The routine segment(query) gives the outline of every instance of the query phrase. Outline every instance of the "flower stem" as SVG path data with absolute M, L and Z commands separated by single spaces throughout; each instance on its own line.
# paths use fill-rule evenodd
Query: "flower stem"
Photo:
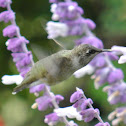
M 98 112 L 95 113 L 97 120 L 98 118 L 99 122 L 104 123 Z M 94 108 L 90 102 L 88 104 L 89 107 L 94 109 Z M 83 92 L 83 98 L 86 99 L 87 99 L 85 95 L 84 94 Z
M 54 97 L 53 98 L 53 94 L 52 96 L 51 93 L 48 87 L 49 86 L 45 86 L 45 89 L 48 94 L 51 98 L 52 99 L 52 103 L 55 109 L 58 109 L 59 107 Z M 65 117 L 61 117 L 63 121 L 67 126 L 71 126 L 68 121 L 66 117 L 64 116 Z

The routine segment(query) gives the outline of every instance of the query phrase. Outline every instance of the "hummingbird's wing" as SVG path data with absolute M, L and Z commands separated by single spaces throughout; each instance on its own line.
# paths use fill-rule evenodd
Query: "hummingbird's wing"
M 13 90 L 12 94 L 15 94 L 20 91 L 28 87 L 29 85 L 30 84 L 36 81 L 37 81 L 35 77 L 33 76 L 32 75 L 31 71 L 29 71 L 26 75 L 26 76 L 20 85 L 16 86 Z
M 47 21 L 43 23 L 43 21 L 41 22 L 42 28 L 43 38 L 41 39 L 43 39 L 40 43 L 39 41 L 35 43 L 31 43 L 30 46 L 32 50 L 34 57 L 35 55 L 35 60 L 38 60 L 43 59 L 48 56 L 52 54 L 65 49 L 65 46 L 63 44 L 63 42 L 62 42 L 56 38 L 57 39 L 47 39 L 47 32 L 45 26 Z
M 62 49 L 67 49 L 63 46 L 65 45 L 62 45 L 60 41 L 59 41 L 55 38 L 56 39 L 52 38 L 51 39 Z M 47 22 L 44 18 L 41 22 L 41 25 L 44 30 L 46 33 L 47 34 L 46 26 Z
M 24 79 L 21 84 L 17 86 L 14 88 L 12 93 L 15 94 L 18 92 L 23 90 L 23 89 L 31 87 L 42 83 L 46 83 L 46 79 L 44 77 L 40 77 L 42 73 L 44 75 L 43 73 L 46 73 L 46 71 L 41 63 L 41 66 L 36 63 L 26 75 Z
M 76 35 L 72 36 L 73 35 L 69 36 L 69 35 L 65 37 L 62 37 L 60 36 L 54 39 L 51 39 L 55 41 L 54 42 L 58 45 L 60 45 L 58 46 L 62 48 L 60 49 L 68 49 L 66 50 L 71 49 L 73 49 L 75 45 L 75 40 L 81 39 L 79 38 L 82 36 L 74 36 Z M 46 33 L 47 34 L 48 33 L 46 29 L 48 20 L 45 19 L 47 18 L 43 18 L 41 21 L 41 25 L 43 29 Z

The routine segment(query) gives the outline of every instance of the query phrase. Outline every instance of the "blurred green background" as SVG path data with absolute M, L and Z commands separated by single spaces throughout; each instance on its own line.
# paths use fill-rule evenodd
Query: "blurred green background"
M 98 37 L 103 40 L 105 48 L 111 48 L 112 45 L 116 45 L 125 46 L 126 35 L 126 0 L 120 0 L 119 1 L 113 0 L 88 0 L 80 1 L 78 0 L 78 4 L 85 10 L 84 16 L 87 18 L 91 18 L 97 25 L 96 29 L 93 31 L 96 35 Z M 47 0 L 36 0 L 38 1 L 30 0 L 19 0 L 15 1 L 13 0 L 12 8 L 16 13 L 16 20 L 17 24 L 20 28 L 21 34 L 27 38 L 30 42 L 28 49 L 34 51 L 34 60 L 37 61 L 36 53 L 36 49 L 40 55 L 38 56 L 49 55 L 58 51 L 58 46 L 52 41 L 47 39 L 47 35 L 41 26 L 41 22 L 44 17 L 47 20 L 51 20 L 50 5 Z M 52 112 L 52 108 L 44 112 L 39 112 L 41 111 L 31 109 L 31 105 L 34 103 L 35 97 L 33 94 L 29 94 L 28 88 L 21 92 L 16 95 L 11 95 L 13 88 L 17 85 L 10 85 L 12 86 L 3 85 L 0 81 L 0 120 L 4 120 L 6 126 L 47 126 L 43 121 L 46 114 Z M 102 92 L 102 88 L 98 90 L 94 89 L 93 80 L 92 81 L 88 75 L 79 79 L 72 77 L 60 84 L 52 87 L 52 91 L 56 94 L 60 94 L 64 96 L 65 100 L 60 103 L 60 106 L 63 107 L 71 105 L 69 101 L 70 95 L 74 92 L 76 87 L 79 87 L 83 89 L 87 97 L 92 98 L 94 102 L 93 106 L 100 109 L 101 115 L 104 121 L 108 121 L 106 116 L 118 106 L 116 105 L 111 106 L 107 101 L 107 97 L 106 93 Z M 9 24 L 4 24 L 3 21 L 0 25 L 0 72 L 0 79 L 3 75 L 7 74 L 9 75 L 18 74 L 15 65 L 12 60 L 11 52 L 6 49 L 5 42 L 8 40 L 2 36 L 2 29 L 6 27 Z M 92 126 L 98 122 L 95 120 L 90 123 L 85 124 L 84 122 L 77 122 L 81 126 L 85 125 L 86 126 Z M 126 65 L 118 65 L 117 62 L 114 62 L 115 66 L 123 69 L 126 75 Z M 0 12 L 5 9 L 0 8 Z M 60 123 L 59 126 L 63 126 Z M 124 126 L 121 123 L 120 126 Z

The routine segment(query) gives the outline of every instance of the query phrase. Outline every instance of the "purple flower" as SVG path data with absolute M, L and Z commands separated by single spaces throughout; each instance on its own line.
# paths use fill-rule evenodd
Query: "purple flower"
M 89 121 L 93 120 L 94 117 L 96 117 L 96 113 L 100 114 L 99 113 L 99 110 L 98 109 L 88 108 L 90 109 L 86 109 L 79 113 L 81 114 L 83 119 L 85 122 L 89 122 Z
M 50 3 L 55 3 L 59 2 L 59 0 L 49 0 Z
M 36 99 L 36 103 L 38 104 L 38 110 L 43 111 L 45 111 L 48 107 L 52 107 L 53 106 L 52 102 L 53 98 L 49 97 L 51 96 L 46 95 L 46 92 L 44 95 Z M 64 99 L 63 96 L 59 95 L 55 95 L 57 96 L 54 96 L 55 101 L 56 99 L 56 101 L 58 105 L 60 101 Z
M 56 7 L 55 13 L 59 16 L 61 21 L 66 20 L 72 20 L 77 18 L 78 16 L 79 18 L 79 15 L 83 14 L 83 9 L 79 7 L 77 3 L 75 2 L 61 2 L 57 4 L 57 9 Z
M 107 122 L 103 123 L 100 122 L 95 125 L 96 126 L 109 126 L 111 125 Z
M 73 103 L 82 98 L 83 96 L 83 92 L 80 88 L 80 90 L 78 90 L 72 94 L 70 98 L 70 102 Z
M 56 115 L 58 114 L 54 113 L 52 113 L 47 115 L 46 114 L 44 122 L 48 124 L 49 125 L 56 125 L 60 120 L 61 122 L 61 118 Z
M 41 91 L 45 90 L 45 84 L 42 84 L 38 85 L 30 87 L 30 93 L 37 93 Z
M 23 66 L 25 67 L 21 67 L 17 68 L 20 73 L 21 71 L 21 73 L 25 71 L 29 72 L 28 71 L 32 68 L 28 66 Z
M 83 18 L 77 18 L 79 19 L 69 21 L 65 21 L 63 22 L 67 24 L 69 28 L 68 35 L 73 35 L 71 36 L 76 35 L 82 35 L 84 32 L 84 28 L 85 22 Z
M 60 95 L 56 95 L 55 98 L 55 99 L 57 103 L 58 105 L 60 101 L 64 100 L 64 97 Z
M 89 98 L 87 99 L 82 103 L 80 107 L 81 107 L 81 110 L 85 110 L 89 104 L 93 104 L 93 103 L 92 99 Z
M 110 103 L 111 104 L 124 103 L 126 102 L 126 84 L 124 83 L 120 84 L 118 84 L 111 86 L 112 87 L 108 89 L 108 100 Z
M 111 61 L 112 60 L 118 60 L 120 58 L 118 56 L 113 53 L 109 53 L 111 52 L 107 53 L 107 54 Z
M 5 12 L 1 12 L 0 15 L 0 21 L 4 21 L 6 23 L 15 19 L 15 13 L 12 11 L 3 11 Z
M 65 99 L 64 98 L 64 97 L 60 95 L 55 95 L 54 98 L 57 104 L 61 103 L 59 102 Z M 51 101 L 50 103 L 50 107 L 54 106 L 53 105 Z
M 36 99 L 36 103 L 38 104 L 38 110 L 40 111 L 44 111 L 49 107 L 53 107 L 51 106 L 50 106 L 51 100 L 52 100 L 49 96 L 45 95 L 43 96 L 42 96 Z
M 85 22 L 91 30 L 95 29 L 96 25 L 97 24 L 93 23 L 95 22 L 90 19 L 85 19 Z
M 86 99 L 82 98 L 80 99 L 73 104 L 73 106 L 75 109 L 76 107 L 79 112 L 81 110 L 81 106 L 83 102 L 84 104 L 85 100 Z
M 100 68 L 105 66 L 106 65 L 106 61 L 103 54 L 100 54 L 96 56 L 90 63 L 90 65 L 91 65 L 96 68 Z
M 100 54 L 96 56 L 90 63 L 93 67 L 97 68 L 101 68 L 106 67 L 107 63 L 105 57 L 104 56 L 106 55 L 102 54 Z M 118 56 L 117 56 L 112 53 L 107 53 L 105 54 L 109 56 L 108 57 L 112 60 L 117 60 L 118 58 Z
M 14 63 L 15 61 L 16 63 L 16 67 L 18 68 L 29 65 L 30 63 L 31 65 L 31 61 L 32 57 L 31 52 L 26 52 L 28 53 L 12 53 Z
M 103 44 L 101 40 L 99 38 L 92 36 L 87 36 L 89 37 L 86 36 L 82 37 L 82 38 L 75 41 L 77 45 L 82 44 L 89 44 L 97 48 L 103 49 L 101 48 L 103 48 Z
M 119 107 L 121 108 L 117 108 L 116 111 L 117 112 L 116 115 L 118 118 L 121 118 L 121 121 L 125 122 L 123 123 L 126 124 L 126 107 Z
M 84 110 L 88 107 L 89 103 L 92 104 L 93 104 L 93 102 L 90 98 L 86 99 L 83 98 L 77 101 L 77 102 L 73 104 L 73 108 L 74 106 L 78 111 L 83 110 Z
M 19 27 L 15 25 L 11 25 L 7 26 L 7 27 L 3 29 L 3 35 L 4 37 L 8 37 L 13 38 L 11 37 L 17 36 L 17 32 L 19 29 Z
M 108 82 L 111 84 L 112 83 L 114 83 L 124 78 L 124 77 L 123 73 L 121 69 L 114 69 L 116 70 L 112 70 L 109 74 L 108 78 Z
M 25 67 L 21 67 L 17 68 L 20 73 L 21 74 L 29 72 L 31 68 L 31 66 L 23 66 Z
M 7 44 L 8 48 L 7 46 L 7 49 L 13 52 L 23 52 L 21 44 L 24 43 L 29 43 L 29 42 L 25 37 L 22 37 L 18 38 L 14 38 L 8 39 Z
M 25 58 L 25 57 L 29 58 L 27 57 L 31 57 L 31 51 L 30 51 L 26 53 L 13 53 L 11 54 L 13 58 L 13 61 L 16 62 L 17 62 Z
M 109 73 L 111 69 L 112 68 L 107 67 L 103 67 L 105 68 L 99 69 L 96 71 L 94 76 L 95 80 L 95 88 L 97 89 L 101 86 L 106 82 L 107 82 L 107 80 Z
M 126 107 L 120 107 L 115 110 L 117 111 L 115 112 L 120 113 L 126 110 Z
M 26 66 L 30 64 L 31 64 L 31 59 L 32 55 L 28 55 L 30 56 L 25 57 L 19 61 L 17 63 L 16 61 L 16 66 L 17 68 L 20 67 Z
M 13 2 L 10 0 L 0 0 L 0 7 L 4 7 L 3 8 L 7 7 L 8 2 L 10 4 Z
M 118 107 L 120 108 L 116 108 L 116 110 L 110 113 L 108 117 L 109 120 L 112 120 L 112 125 L 116 126 L 119 125 L 120 122 L 124 122 L 122 123 L 126 124 L 126 107 Z
M 26 73 L 30 71 L 31 67 L 27 66 L 19 68 L 17 68 L 20 73 L 21 76 L 24 77 L 26 76 L 24 75 L 28 74 Z

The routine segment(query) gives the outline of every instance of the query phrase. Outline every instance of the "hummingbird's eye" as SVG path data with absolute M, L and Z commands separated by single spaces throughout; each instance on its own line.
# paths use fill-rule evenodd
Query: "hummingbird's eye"
M 94 54 L 96 51 L 92 49 L 88 49 L 86 53 L 87 55 Z

